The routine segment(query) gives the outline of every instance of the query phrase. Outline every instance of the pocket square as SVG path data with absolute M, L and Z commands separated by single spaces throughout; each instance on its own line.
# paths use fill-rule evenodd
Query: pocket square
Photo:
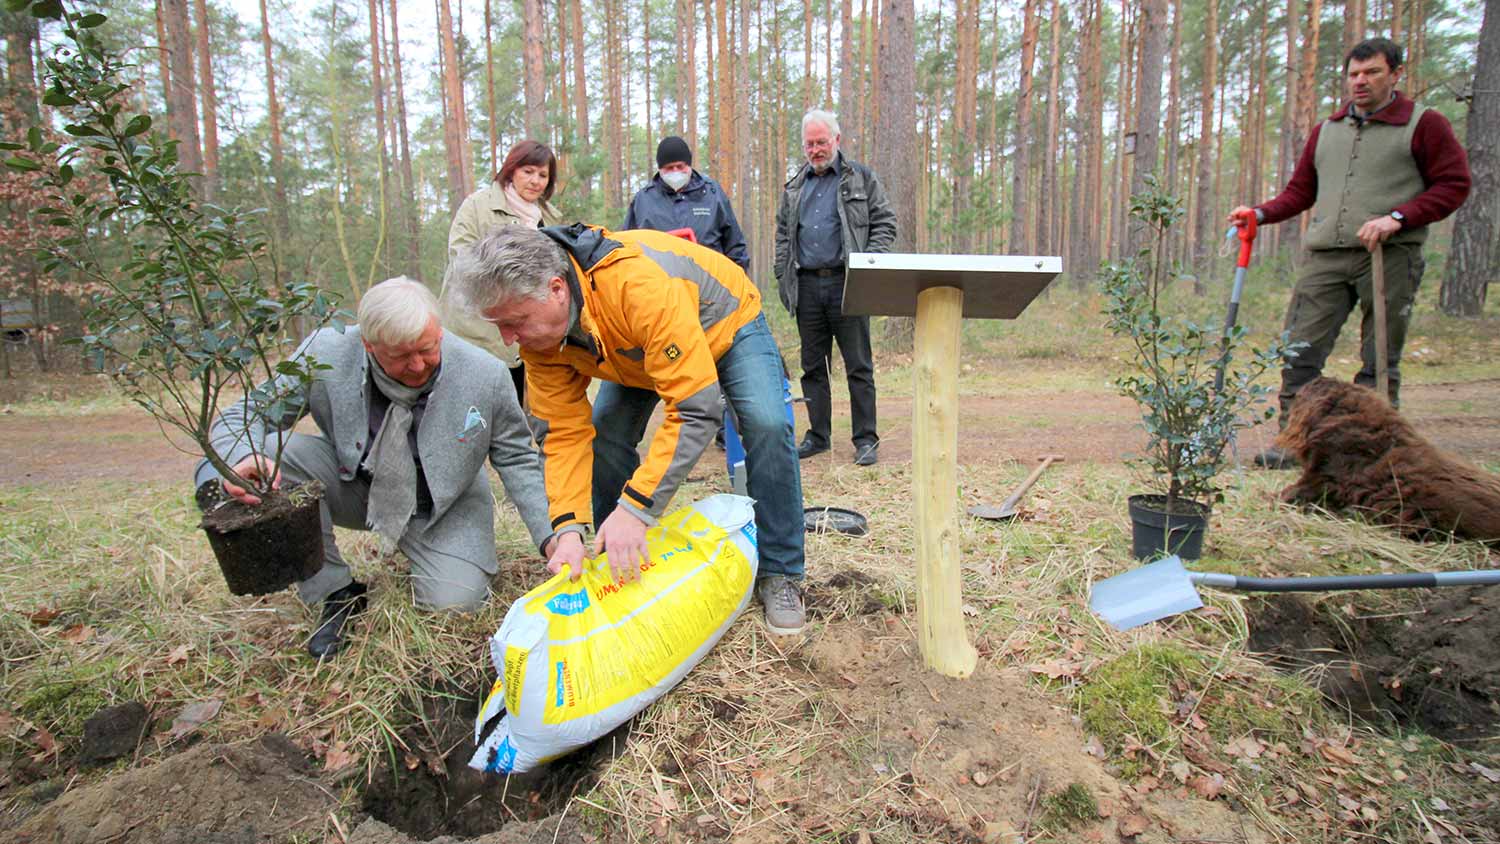
M 463 429 L 458 436 L 459 442 L 466 442 L 475 434 L 486 429 L 487 425 L 482 415 L 476 407 L 472 406 L 468 410 Z

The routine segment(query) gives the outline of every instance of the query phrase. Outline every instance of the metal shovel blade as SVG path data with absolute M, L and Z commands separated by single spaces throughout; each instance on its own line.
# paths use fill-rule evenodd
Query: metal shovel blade
M 1018 511 L 1014 505 L 993 505 L 983 504 L 971 506 L 966 512 L 971 516 L 987 520 L 1004 520 L 1014 517 Z
M 1174 555 L 1158 561 L 1095 583 L 1091 589 L 1090 607 L 1117 630 L 1126 630 L 1163 618 L 1202 607 L 1203 603 L 1179 557 Z

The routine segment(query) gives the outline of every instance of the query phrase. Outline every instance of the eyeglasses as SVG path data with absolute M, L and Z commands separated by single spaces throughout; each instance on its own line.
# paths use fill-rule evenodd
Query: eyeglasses
M 830 138 L 826 140 L 805 140 L 803 144 L 804 150 L 812 150 L 828 148 L 832 147 L 833 142 Z

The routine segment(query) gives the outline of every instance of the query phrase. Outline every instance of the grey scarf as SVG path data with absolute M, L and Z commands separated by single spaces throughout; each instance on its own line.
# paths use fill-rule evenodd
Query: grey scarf
M 382 536 L 382 550 L 388 552 L 394 548 L 402 536 L 417 504 L 417 478 L 415 458 L 411 451 L 408 435 L 413 421 L 412 408 L 420 397 L 432 387 L 435 378 L 416 388 L 406 386 L 385 373 L 374 358 L 367 353 L 369 370 L 376 387 L 390 402 L 376 438 L 362 466 L 373 475 L 367 508 L 367 525 Z

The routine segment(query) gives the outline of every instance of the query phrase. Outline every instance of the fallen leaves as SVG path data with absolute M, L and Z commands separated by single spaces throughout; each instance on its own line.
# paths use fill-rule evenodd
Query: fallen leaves
M 1244 759 L 1259 759 L 1266 751 L 1266 746 L 1252 735 L 1246 735 L 1225 745 L 1223 749 L 1227 754 Z
M 170 734 L 173 740 L 179 740 L 195 732 L 202 726 L 216 717 L 222 707 L 221 699 L 213 698 L 208 700 L 196 702 L 185 707 L 173 721 L 170 730 Z
M 1083 672 L 1083 662 L 1060 659 L 1053 659 L 1042 663 L 1026 666 L 1031 673 L 1044 675 L 1052 679 L 1071 679 L 1079 677 Z
M 1187 784 L 1190 788 L 1203 798 L 1211 800 L 1218 798 L 1226 785 L 1224 775 L 1215 773 L 1210 776 L 1196 775 L 1189 777 Z
M 1476 762 L 1470 762 L 1470 769 L 1492 783 L 1500 783 L 1500 770 L 1493 769 Z
M 50 625 L 54 620 L 60 616 L 61 612 L 60 608 L 54 607 L 44 607 L 27 614 L 27 618 L 33 626 L 44 627 Z
M 1150 820 L 1145 816 L 1138 813 L 1132 813 L 1121 817 L 1117 822 L 1117 833 L 1123 838 L 1132 838 L 1145 832 L 1150 827 Z
M 75 624 L 63 630 L 60 636 L 63 640 L 75 645 L 80 645 L 85 643 L 91 639 L 94 635 L 95 631 L 93 627 L 79 624 Z
M 182 644 L 172 650 L 168 655 L 166 661 L 169 666 L 185 663 L 192 648 L 190 644 Z
M 342 770 L 355 764 L 361 759 L 360 754 L 350 750 L 344 741 L 337 741 L 328 751 L 324 758 L 324 773 L 330 773 Z

